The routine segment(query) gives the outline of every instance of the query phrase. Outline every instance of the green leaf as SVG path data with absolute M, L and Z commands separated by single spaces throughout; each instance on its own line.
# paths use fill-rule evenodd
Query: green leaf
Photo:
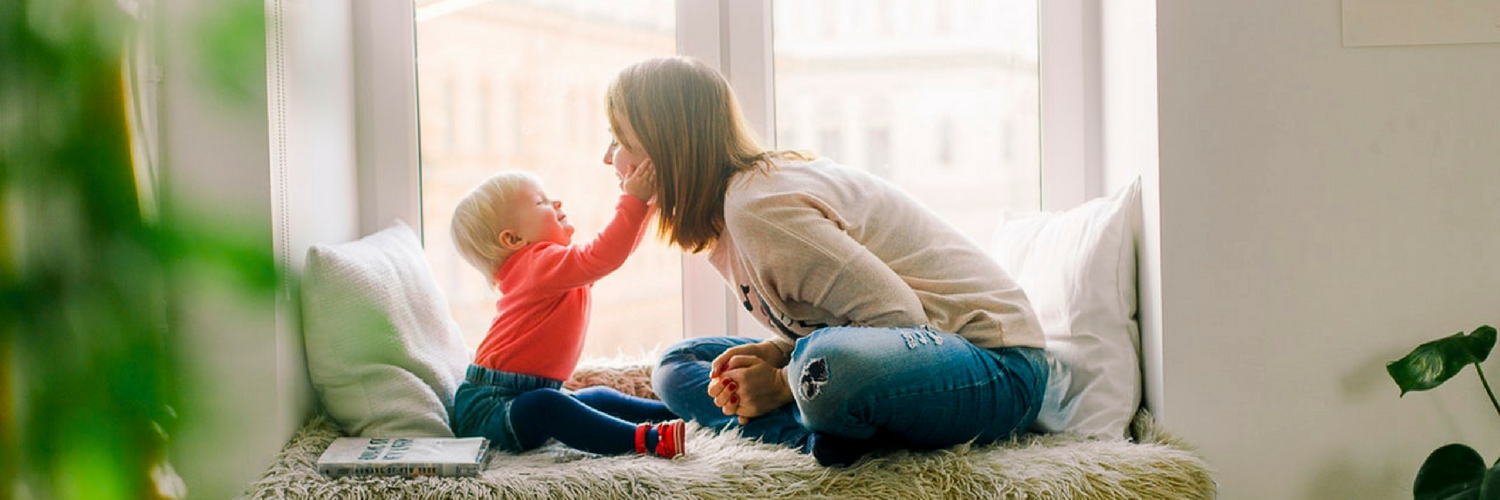
M 1496 342 L 1496 329 L 1485 324 L 1468 335 L 1461 332 L 1420 345 L 1405 357 L 1387 364 L 1388 373 L 1401 389 L 1401 396 L 1410 391 L 1424 391 L 1437 387 L 1458 373 L 1468 364 L 1482 362 L 1488 357 Z
M 1471 350 L 1471 354 L 1476 358 L 1476 362 L 1482 362 L 1486 360 L 1496 342 L 1497 332 L 1495 328 L 1488 325 L 1482 325 L 1471 332 L 1470 337 L 1476 339 L 1469 346 Z
M 1478 496 L 1479 500 L 1500 500 L 1500 459 L 1496 459 L 1498 460 L 1486 471 L 1481 485 L 1479 489 Z
M 1473 499 L 1478 497 L 1482 484 L 1486 482 L 1486 468 L 1482 458 L 1475 450 L 1465 445 L 1456 443 L 1440 447 L 1429 455 L 1420 468 L 1413 486 L 1413 495 L 1415 500 L 1430 500 Z

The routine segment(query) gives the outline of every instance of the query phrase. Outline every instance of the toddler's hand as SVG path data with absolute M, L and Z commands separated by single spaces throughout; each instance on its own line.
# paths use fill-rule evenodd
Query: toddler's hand
M 621 183 L 621 188 L 625 193 L 647 202 L 654 198 L 656 186 L 654 166 L 650 159 L 646 159 L 631 172 L 627 174 Z

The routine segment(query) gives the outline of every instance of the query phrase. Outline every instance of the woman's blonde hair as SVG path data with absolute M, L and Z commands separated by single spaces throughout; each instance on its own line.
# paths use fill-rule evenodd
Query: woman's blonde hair
M 451 236 L 458 251 L 465 260 L 483 273 L 488 281 L 493 284 L 494 274 L 510 254 L 498 241 L 499 234 L 514 224 L 508 209 L 521 189 L 528 186 L 541 186 L 540 180 L 532 173 L 521 171 L 505 171 L 492 176 L 470 190 L 459 202 L 455 208 L 450 227 Z
M 666 57 L 641 61 L 622 70 L 608 88 L 606 95 L 606 109 L 611 126 L 617 135 L 623 129 L 618 120 L 627 120 L 646 156 L 650 158 L 656 170 L 657 183 L 658 233 L 671 243 L 694 254 L 710 248 L 724 229 L 723 198 L 731 179 L 740 172 L 765 170 L 773 167 L 768 159 L 779 156 L 803 157 L 795 153 L 766 152 L 743 116 L 735 95 L 726 80 L 714 69 L 697 60 L 683 57 Z

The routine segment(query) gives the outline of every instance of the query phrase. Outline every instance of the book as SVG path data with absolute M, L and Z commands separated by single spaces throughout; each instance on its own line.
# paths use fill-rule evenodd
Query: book
M 381 476 L 438 476 L 449 477 L 477 475 L 483 464 L 489 441 L 482 437 L 462 438 L 392 438 L 344 437 L 335 439 L 316 462 L 319 473 L 331 478 Z

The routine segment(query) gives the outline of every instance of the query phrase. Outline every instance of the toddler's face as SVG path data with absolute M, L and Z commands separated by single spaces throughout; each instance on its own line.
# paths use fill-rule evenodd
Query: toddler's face
M 569 245 L 575 229 L 567 220 L 567 216 L 561 209 L 561 201 L 548 198 L 540 186 L 528 185 L 523 187 L 513 200 L 511 210 L 515 224 L 515 231 L 529 243 L 548 241 L 563 245 Z

